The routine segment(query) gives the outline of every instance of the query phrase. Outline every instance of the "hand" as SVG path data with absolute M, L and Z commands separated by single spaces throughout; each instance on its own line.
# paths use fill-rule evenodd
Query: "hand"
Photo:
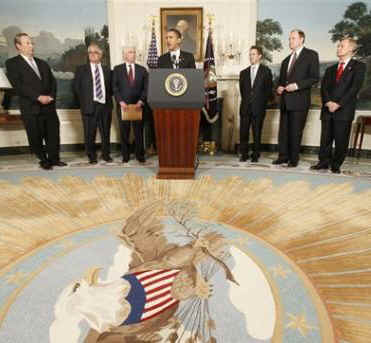
M 333 113 L 337 111 L 340 107 L 340 105 L 332 101 L 330 101 L 326 103 L 325 106 L 328 107 L 330 113 Z
M 277 93 L 278 95 L 282 95 L 283 91 L 284 93 L 285 88 L 283 86 L 279 86 L 277 89 Z
M 120 103 L 119 103 L 122 109 L 126 110 L 128 107 L 128 106 L 124 101 L 120 101 Z
M 40 95 L 37 99 L 41 104 L 46 105 L 50 103 L 50 102 L 54 99 L 49 96 L 44 95 Z
M 142 104 L 143 104 L 141 100 L 139 100 L 135 105 L 135 106 L 137 109 L 141 108 Z
M 292 84 L 288 84 L 285 88 L 286 91 L 289 92 L 293 92 L 297 90 L 298 88 L 297 84 L 295 83 L 290 83 Z

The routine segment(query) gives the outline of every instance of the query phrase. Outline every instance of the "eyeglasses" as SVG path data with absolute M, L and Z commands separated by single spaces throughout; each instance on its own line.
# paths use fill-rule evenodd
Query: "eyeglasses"
M 101 53 L 102 52 L 94 51 L 89 51 L 88 54 L 95 54 L 100 55 Z

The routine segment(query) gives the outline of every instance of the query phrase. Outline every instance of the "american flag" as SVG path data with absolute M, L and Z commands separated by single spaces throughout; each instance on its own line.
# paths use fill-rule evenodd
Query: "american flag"
M 130 291 L 126 299 L 131 304 L 131 311 L 128 317 L 122 325 L 128 325 L 138 323 L 153 318 L 166 310 L 178 304 L 180 302 L 172 297 L 171 291 L 174 280 L 180 271 L 176 269 L 161 269 L 157 270 L 152 270 L 123 275 L 123 278 L 130 283 Z
M 148 53 L 147 63 L 148 67 L 152 69 L 158 67 L 158 57 L 157 46 L 157 42 L 154 24 L 152 27 L 152 31 L 151 40 Z
M 204 73 L 205 95 L 205 107 L 207 112 L 210 119 L 216 115 L 217 111 L 217 83 L 215 63 L 214 54 L 214 50 L 212 38 L 212 31 L 210 27 L 209 30 L 206 47 L 204 62 Z

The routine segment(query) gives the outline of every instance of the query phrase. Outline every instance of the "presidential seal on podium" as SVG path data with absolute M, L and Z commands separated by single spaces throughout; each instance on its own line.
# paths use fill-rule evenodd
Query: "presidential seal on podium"
M 165 80 L 165 88 L 168 93 L 173 96 L 179 96 L 183 95 L 186 91 L 188 87 L 188 82 L 185 76 L 179 73 L 170 73 Z

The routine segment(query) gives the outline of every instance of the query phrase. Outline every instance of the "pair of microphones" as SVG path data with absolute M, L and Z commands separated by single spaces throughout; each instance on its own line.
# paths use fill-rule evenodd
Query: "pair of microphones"
M 180 57 L 178 61 L 175 55 L 172 55 L 171 57 L 172 63 L 175 67 L 175 69 L 179 69 L 180 61 Z

